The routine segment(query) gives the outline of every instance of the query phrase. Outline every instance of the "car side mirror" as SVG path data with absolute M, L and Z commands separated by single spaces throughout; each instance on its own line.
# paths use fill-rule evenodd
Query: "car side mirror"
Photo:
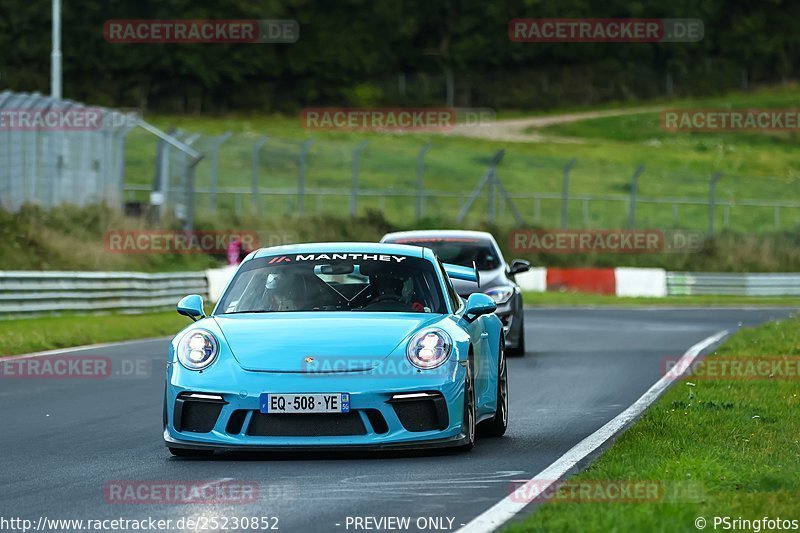
M 513 275 L 528 271 L 530 270 L 531 266 L 529 261 L 519 259 L 515 259 L 512 263 L 509 268 L 509 274 Z
M 466 308 L 464 314 L 468 321 L 472 321 L 482 315 L 493 313 L 497 307 L 493 299 L 487 295 L 482 293 L 474 293 L 469 296 L 466 304 Z
M 203 299 L 201 295 L 193 294 L 184 297 L 177 303 L 177 312 L 181 315 L 190 317 L 193 321 L 197 321 L 200 318 L 206 317 L 203 306 Z

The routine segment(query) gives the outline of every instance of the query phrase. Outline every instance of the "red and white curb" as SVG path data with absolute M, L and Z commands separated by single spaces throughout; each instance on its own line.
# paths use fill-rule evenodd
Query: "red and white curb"
M 523 290 L 538 292 L 561 290 L 622 296 L 651 297 L 663 297 L 667 295 L 667 272 L 662 268 L 543 268 L 539 267 L 518 275 L 515 279 Z

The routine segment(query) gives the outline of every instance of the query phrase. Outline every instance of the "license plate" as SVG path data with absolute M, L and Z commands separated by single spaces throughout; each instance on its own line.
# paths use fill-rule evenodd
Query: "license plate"
M 262 393 L 260 397 L 260 413 L 300 414 L 307 413 L 350 413 L 350 397 L 348 393 L 323 394 L 278 394 Z

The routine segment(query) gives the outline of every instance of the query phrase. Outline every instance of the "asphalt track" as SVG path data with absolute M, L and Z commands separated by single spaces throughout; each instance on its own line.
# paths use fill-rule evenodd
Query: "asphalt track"
M 507 495 L 513 480 L 529 479 L 630 405 L 661 377 L 663 358 L 682 355 L 689 346 L 721 330 L 731 330 L 789 316 L 789 309 L 707 310 L 539 309 L 526 311 L 528 355 L 510 360 L 510 428 L 505 438 L 479 440 L 471 454 L 440 453 L 257 455 L 227 454 L 204 460 L 172 458 L 162 443 L 161 426 L 165 340 L 142 341 L 70 353 L 112 358 L 114 371 L 107 379 L 0 378 L 0 488 L 0 518 L 53 519 L 179 519 L 183 517 L 278 517 L 278 530 L 294 532 L 365 531 L 354 526 L 355 517 L 410 517 L 409 531 L 418 531 L 417 519 L 440 518 L 441 525 L 423 530 L 454 531 Z M 255 481 L 259 486 L 258 499 L 251 503 L 125 504 L 106 502 L 104 485 L 119 480 L 179 481 L 209 483 L 221 480 Z M 369 523 L 373 531 L 385 529 Z

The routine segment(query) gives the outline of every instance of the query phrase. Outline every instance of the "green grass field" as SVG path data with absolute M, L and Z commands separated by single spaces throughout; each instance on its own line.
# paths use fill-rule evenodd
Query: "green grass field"
M 716 171 L 726 173 L 718 186 L 717 199 L 734 202 L 746 199 L 799 200 L 800 194 L 797 165 L 798 134 L 738 133 L 720 134 L 672 134 L 660 130 L 658 113 L 588 120 L 543 128 L 543 134 L 573 138 L 576 142 L 517 143 L 430 134 L 386 134 L 355 132 L 305 131 L 297 117 L 265 116 L 150 116 L 145 118 L 165 129 L 171 126 L 212 136 L 231 130 L 235 135 L 220 149 L 219 187 L 250 187 L 252 144 L 259 135 L 271 136 L 262 151 L 260 186 L 294 192 L 297 186 L 297 159 L 302 141 L 316 140 L 309 153 L 306 188 L 350 189 L 353 149 L 363 140 L 369 141 L 360 164 L 360 189 L 410 191 L 416 187 L 417 154 L 424 143 L 433 143 L 425 159 L 424 187 L 430 192 L 468 194 L 482 178 L 489 158 L 497 149 L 506 149 L 506 155 L 498 170 L 498 176 L 511 194 L 560 193 L 563 165 L 573 157 L 577 159 L 570 181 L 571 194 L 628 195 L 632 173 L 638 164 L 646 165 L 638 189 L 641 197 L 687 197 L 705 199 L 708 193 L 707 179 Z M 800 89 L 790 86 L 701 100 L 654 104 L 672 107 L 790 107 L 797 99 Z M 705 206 L 639 203 L 638 227 L 679 227 L 705 230 L 708 216 Z M 610 228 L 627 225 L 627 202 L 600 200 L 590 201 L 584 221 L 583 203 L 576 200 L 570 204 L 571 227 Z M 128 143 L 127 184 L 149 185 L 153 179 L 155 138 L 140 130 L 131 132 Z M 413 197 L 360 197 L 358 209 L 363 213 L 370 208 L 381 210 L 393 223 L 409 223 L 413 215 Z M 729 211 L 729 226 L 742 232 L 773 229 L 776 221 L 772 208 L 734 207 Z M 538 206 L 531 198 L 515 201 L 526 223 L 550 228 L 560 222 L 560 199 L 542 199 Z M 347 214 L 349 197 L 308 195 L 304 201 L 307 213 Z M 464 201 L 462 197 L 427 198 L 425 215 L 451 221 Z M 262 216 L 281 217 L 296 211 L 295 195 L 271 196 L 262 203 Z M 798 211 L 785 208 L 780 214 L 778 228 L 793 229 L 798 225 Z M 203 161 L 197 169 L 197 187 L 210 185 L 210 161 Z M 466 222 L 473 223 L 486 218 L 486 197 L 482 197 Z M 508 210 L 498 213 L 498 224 L 512 225 L 513 221 Z M 219 199 L 224 209 L 238 209 L 231 195 Z M 199 197 L 198 212 L 208 209 L 208 198 Z M 250 197 L 241 197 L 239 209 L 249 210 Z M 716 213 L 718 228 L 725 224 L 721 207 Z
M 189 319 L 179 315 L 174 311 L 124 315 L 117 314 L 84 316 L 74 315 L 0 321 L 0 356 L 20 354 L 99 343 L 173 335 L 189 323 Z
M 692 484 L 695 494 L 680 501 L 646 501 L 564 502 L 546 503 L 524 521 L 506 528 L 511 533 L 527 531 L 697 531 L 695 521 L 699 516 L 706 520 L 706 530 L 713 530 L 714 516 L 758 520 L 764 517 L 800 520 L 800 478 L 797 474 L 797 465 L 800 460 L 800 388 L 795 374 L 794 379 L 735 380 L 681 379 L 660 399 L 588 469 L 569 480 L 582 485 L 624 480 L 661 482 L 664 487 Z M 800 352 L 800 318 L 738 331 L 714 356 L 799 356 Z

